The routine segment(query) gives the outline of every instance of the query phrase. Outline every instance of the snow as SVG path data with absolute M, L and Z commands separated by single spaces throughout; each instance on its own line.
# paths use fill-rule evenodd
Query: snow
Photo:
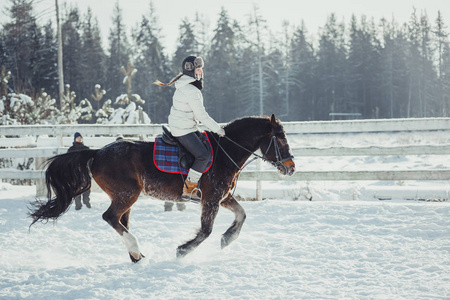
M 17 94 L 13 93 L 11 98 L 10 99 L 10 108 L 11 108 L 16 111 L 19 109 L 21 104 L 30 106 L 34 105 L 34 103 L 30 97 L 24 94 Z M 4 105 L 3 104 L 3 108 L 2 111 L 4 109 Z
M 110 203 L 105 193 L 91 193 L 92 208 L 75 211 L 73 206 L 56 224 L 38 224 L 27 231 L 30 220 L 26 216 L 26 204 L 34 198 L 34 187 L 18 187 L 3 183 L 0 187 L 0 217 L 2 254 L 0 258 L 0 299 L 7 299 L 295 299 L 427 299 L 432 298 L 443 299 L 449 297 L 450 207 L 448 202 L 390 201 L 293 201 L 289 199 L 272 199 L 259 202 L 245 201 L 241 202 L 248 215 L 239 238 L 227 248 L 220 250 L 220 238 L 233 221 L 232 212 L 220 209 L 212 235 L 192 253 L 183 259 L 175 259 L 175 248 L 194 235 L 199 224 L 200 207 L 189 203 L 185 211 L 163 212 L 163 201 L 141 197 L 132 208 L 131 229 L 139 240 L 142 253 L 147 256 L 137 264 L 132 264 L 118 235 L 102 220 L 101 215 Z
M 2 249 L 0 260 L 0 299 L 283 299 L 427 299 L 431 298 L 444 299 L 450 297 L 450 235 L 449 202 L 430 202 L 415 200 L 380 201 L 370 197 L 359 200 L 339 200 L 339 190 L 344 196 L 353 188 L 347 183 L 330 190 L 310 188 L 318 201 L 294 201 L 288 195 L 263 201 L 240 201 L 248 216 L 240 237 L 225 249 L 220 250 L 220 238 L 233 221 L 233 214 L 225 209 L 220 209 L 212 235 L 192 253 L 182 259 L 175 259 L 175 248 L 194 236 L 199 224 L 200 206 L 188 203 L 185 211 L 163 212 L 163 202 L 143 196 L 134 204 L 131 216 L 131 231 L 139 240 L 141 252 L 147 256 L 137 264 L 132 264 L 120 237 L 101 217 L 111 202 L 104 192 L 91 192 L 91 209 L 74 210 L 74 206 L 54 224 L 37 224 L 29 230 L 30 219 L 26 215 L 28 202 L 34 200 L 35 186 L 20 187 L 2 183 L 0 187 L 0 242 Z M 274 183 L 266 183 L 264 194 L 275 187 Z M 390 189 L 378 186 L 385 194 Z
M 111 202 L 103 191 L 91 192 L 92 208 L 76 211 L 73 206 L 54 224 L 36 224 L 29 230 L 31 219 L 27 217 L 27 204 L 35 198 L 36 186 L 15 186 L 0 182 L 0 299 L 446 299 L 450 297 L 450 187 L 448 181 L 404 181 L 262 182 L 264 201 L 240 201 L 248 216 L 239 237 L 225 249 L 220 249 L 221 236 L 233 222 L 234 215 L 226 209 L 220 209 L 211 236 L 193 252 L 182 259 L 176 259 L 176 247 L 194 237 L 200 225 L 200 206 L 188 203 L 185 211 L 164 212 L 164 202 L 143 196 L 133 205 L 130 221 L 132 234 L 138 239 L 140 250 L 146 257 L 136 264 L 131 263 L 122 239 L 101 217 Z M 297 170 L 415 169 L 448 169 L 450 159 L 449 155 L 409 155 L 404 156 L 356 157 L 296 157 Z M 330 136 L 320 135 L 303 135 L 299 138 L 288 138 L 292 147 L 358 146 L 377 145 L 382 146 L 428 144 L 450 144 L 448 135 L 439 131 L 419 136 L 407 133 L 397 136 L 391 134 Z M 255 183 L 240 181 L 235 195 L 255 198 Z M 262 168 L 272 169 L 267 163 Z

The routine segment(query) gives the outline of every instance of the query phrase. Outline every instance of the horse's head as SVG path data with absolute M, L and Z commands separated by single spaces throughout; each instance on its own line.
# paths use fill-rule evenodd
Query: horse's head
M 270 128 L 268 128 L 269 134 L 264 137 L 261 142 L 260 149 L 264 156 L 266 160 L 267 160 L 277 167 L 280 172 L 284 175 L 293 175 L 295 171 L 295 164 L 293 160 L 293 155 L 291 154 L 289 145 L 282 125 L 279 119 L 278 120 L 273 113 L 270 119 Z

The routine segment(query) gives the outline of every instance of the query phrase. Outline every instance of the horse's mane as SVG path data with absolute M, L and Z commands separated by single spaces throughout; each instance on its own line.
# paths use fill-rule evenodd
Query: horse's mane
M 253 131 L 257 129 L 260 130 L 262 129 L 260 128 L 270 123 L 270 117 L 266 116 L 248 116 L 250 117 L 245 117 L 233 120 L 224 127 L 226 132 L 232 132 L 239 131 L 243 129 L 250 131 Z
M 224 127 L 225 131 L 227 135 L 233 135 L 241 133 L 244 129 L 247 132 L 266 134 L 272 129 L 271 121 L 271 117 L 267 116 L 248 116 L 250 117 L 245 117 L 233 120 Z M 281 131 L 284 131 L 280 121 L 277 119 L 275 120 Z

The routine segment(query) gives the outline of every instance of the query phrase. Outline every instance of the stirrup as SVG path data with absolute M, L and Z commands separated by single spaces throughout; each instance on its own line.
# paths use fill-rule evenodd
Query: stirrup
M 189 197 L 181 195 L 181 199 L 185 201 L 189 201 L 193 203 L 199 204 L 201 203 L 202 195 L 202 191 L 197 187 L 193 189 L 190 194 Z M 195 195 L 196 192 L 199 192 L 200 194 L 200 198 L 194 198 L 191 196 Z
M 200 204 L 202 199 L 202 191 L 197 187 L 193 189 L 190 195 L 190 199 L 189 200 L 194 203 Z M 197 195 L 192 193 L 196 193 L 198 192 L 200 193 L 200 197 L 198 198 L 192 198 L 192 195 Z

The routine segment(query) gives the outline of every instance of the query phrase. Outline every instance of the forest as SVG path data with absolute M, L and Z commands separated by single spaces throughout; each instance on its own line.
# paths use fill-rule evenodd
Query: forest
M 156 79 L 167 82 L 180 72 L 182 60 L 189 55 L 202 56 L 205 61 L 205 87 L 203 91 L 205 106 L 210 115 L 219 122 L 228 122 L 233 119 L 249 115 L 275 114 L 283 121 L 329 120 L 347 118 L 371 119 L 377 118 L 444 117 L 450 116 L 450 43 L 442 12 L 418 11 L 412 7 L 409 21 L 400 25 L 394 18 L 375 20 L 369 16 L 352 16 L 349 21 L 331 13 L 317 34 L 311 34 L 299 15 L 298 27 L 285 22 L 277 33 L 268 29 L 265 20 L 256 7 L 247 20 L 233 20 L 225 7 L 220 11 L 217 23 L 210 25 L 202 15 L 179 20 L 179 35 L 175 52 L 168 53 L 162 41 L 164 30 L 158 23 L 158 15 L 151 0 L 142 16 L 137 17 L 134 28 L 126 28 L 122 18 L 123 9 L 117 2 L 112 17 L 113 25 L 107 33 L 101 33 L 96 17 L 90 9 L 83 12 L 75 6 L 62 6 L 60 12 L 62 39 L 65 95 L 59 99 L 57 65 L 57 33 L 54 21 L 39 23 L 32 0 L 8 0 L 7 9 L 9 16 L 0 29 L 0 108 L 1 124 L 11 124 L 6 120 L 14 120 L 22 124 L 33 124 L 41 122 L 68 123 L 107 123 L 113 119 L 113 111 L 133 103 L 155 123 L 167 122 L 174 89 L 153 85 Z M 107 34 L 107 45 L 102 44 L 103 34 Z

